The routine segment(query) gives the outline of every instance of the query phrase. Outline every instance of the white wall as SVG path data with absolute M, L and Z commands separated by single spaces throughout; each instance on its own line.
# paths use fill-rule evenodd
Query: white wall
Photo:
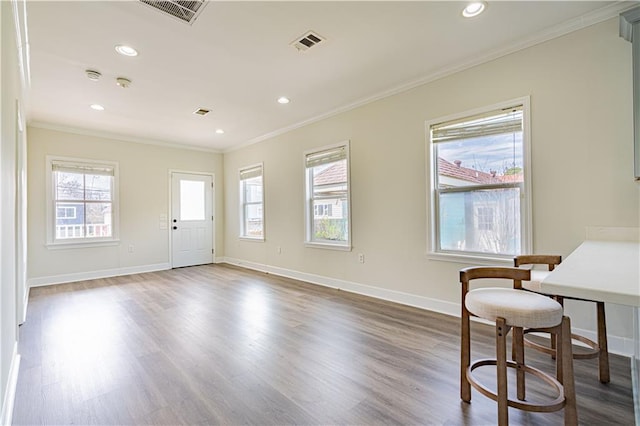
M 169 170 L 215 173 L 215 184 L 216 250 L 221 252 L 223 248 L 222 208 L 223 204 L 222 186 L 223 180 L 222 155 L 209 152 L 182 149 L 110 139 L 92 135 L 29 127 L 28 132 L 28 278 L 31 285 L 65 282 L 98 275 L 106 276 L 146 270 L 165 269 L 169 267 L 169 238 L 170 226 L 160 230 L 159 219 L 162 214 L 169 216 Z M 120 245 L 113 246 L 84 248 L 54 249 L 47 248 L 45 204 L 46 196 L 46 155 L 53 155 L 119 162 Z M 128 252 L 129 244 L 134 246 L 133 254 Z
M 568 255 L 584 240 L 587 226 L 639 227 L 640 187 L 633 179 L 632 134 L 631 44 L 618 37 L 618 19 L 612 19 L 324 120 L 225 155 L 225 254 L 231 262 L 309 279 L 445 311 L 458 312 L 459 295 L 458 272 L 465 264 L 426 259 L 427 239 L 428 186 L 426 180 L 425 121 L 525 96 L 531 95 L 533 202 L 534 252 Z M 303 151 L 316 147 L 347 140 L 351 140 L 352 212 L 353 252 L 342 252 L 304 247 Z M 261 243 L 238 240 L 238 168 L 264 161 L 266 241 Z M 612 307 L 608 309 L 609 332 L 625 339 L 631 337 L 631 309 Z M 593 315 L 581 306 L 567 306 L 577 327 L 593 330 Z M 358 264 L 358 253 L 365 254 L 365 264 Z
M 17 287 L 21 284 L 16 268 L 23 260 L 17 251 L 18 221 L 19 208 L 16 203 L 19 198 L 17 179 L 17 170 L 23 169 L 23 164 L 19 164 L 17 152 L 20 148 L 23 136 L 18 127 L 18 102 L 23 102 L 23 95 L 16 37 L 18 33 L 14 25 L 14 8 L 18 6 L 12 2 L 0 1 L 1 79 L 0 134 L 1 138 L 0 153 L 0 399 L 2 406 L 0 421 L 4 424 L 10 422 L 11 418 L 19 360 L 17 353 L 17 338 L 18 314 L 16 307 L 21 304 L 17 300 L 23 289 Z

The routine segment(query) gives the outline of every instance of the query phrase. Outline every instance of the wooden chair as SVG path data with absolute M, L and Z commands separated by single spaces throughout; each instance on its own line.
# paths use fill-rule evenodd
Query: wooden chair
M 471 402 L 471 387 L 498 403 L 498 425 L 508 425 L 508 407 L 535 412 L 553 412 L 564 408 L 564 425 L 578 425 L 573 368 L 572 348 L 570 336 L 570 319 L 563 315 L 563 307 L 551 298 L 522 290 L 522 281 L 530 280 L 530 271 L 526 269 L 499 267 L 473 267 L 460 270 L 460 280 L 462 288 L 462 297 L 460 394 L 463 401 Z M 525 364 L 524 355 L 524 327 L 552 333 L 557 338 L 556 365 L 556 374 L 555 378 L 531 366 Z M 471 315 L 494 321 L 496 325 L 496 359 L 482 359 L 471 363 L 471 352 L 470 319 Z M 537 376 L 556 390 L 557 397 L 546 405 L 525 402 L 525 379 L 526 373 Z M 495 364 L 497 372 L 497 391 L 493 392 L 478 381 L 474 376 L 473 372 L 476 368 Z M 485 278 L 509 280 L 513 283 L 513 288 L 489 288 L 469 289 L 472 281 Z M 517 400 L 509 399 L 507 385 L 507 368 L 516 368 Z M 516 356 L 514 361 L 507 360 L 507 335 L 512 329 Z
M 573 352 L 573 359 L 588 359 L 599 358 L 599 381 L 607 384 L 610 380 L 610 373 L 608 357 L 608 349 L 606 327 L 606 323 L 605 306 L 604 302 L 547 294 L 564 306 L 565 299 L 589 302 L 596 304 L 597 316 L 597 343 L 581 335 L 575 334 L 571 335 L 573 340 L 579 341 L 587 345 L 589 349 L 585 349 L 579 353 Z M 547 265 L 548 271 L 536 270 L 532 270 L 531 280 L 523 282 L 523 288 L 540 293 L 541 293 L 540 283 L 562 260 L 561 256 L 555 255 L 521 255 L 514 258 L 514 266 L 519 267 L 525 265 Z M 551 339 L 551 348 L 537 343 L 525 337 L 525 345 L 545 353 L 555 356 L 555 348 L 554 339 Z M 526 334 L 530 330 L 525 330 Z

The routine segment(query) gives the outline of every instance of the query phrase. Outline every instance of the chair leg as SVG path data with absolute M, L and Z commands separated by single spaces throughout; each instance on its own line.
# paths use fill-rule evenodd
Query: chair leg
M 468 311 L 464 305 L 464 300 L 463 302 L 462 309 L 461 332 L 461 354 L 460 377 L 460 396 L 463 401 L 467 402 L 471 402 L 471 386 L 466 375 L 466 371 L 470 364 L 470 316 Z
M 564 309 L 564 297 L 560 296 L 555 296 L 554 298 Z M 551 349 L 555 350 L 556 348 L 556 340 L 555 336 L 551 335 L 550 338 L 551 345 Z M 555 359 L 555 353 L 551 354 L 552 359 Z
M 558 343 L 557 364 L 561 364 L 562 377 L 558 380 L 563 384 L 565 401 L 564 411 L 564 422 L 565 426 L 576 426 L 578 423 L 577 408 L 574 377 L 573 370 L 573 358 L 571 336 L 571 330 L 570 319 L 564 316 L 560 328 Z
M 496 322 L 496 355 L 497 363 L 496 367 L 497 371 L 497 392 L 498 414 L 498 426 L 508 426 L 508 401 L 507 378 L 507 350 L 506 337 L 509 329 L 504 318 L 498 318 Z
M 514 326 L 512 339 L 513 345 L 513 349 L 515 353 L 514 361 L 516 362 L 517 366 L 516 372 L 517 384 L 517 398 L 520 400 L 525 400 L 525 373 L 522 367 L 525 363 L 524 358 L 524 337 L 523 328 Z
M 597 302 L 597 335 L 599 350 L 599 382 L 606 383 L 610 382 L 610 376 L 608 354 L 607 334 L 606 327 L 605 305 L 604 302 Z

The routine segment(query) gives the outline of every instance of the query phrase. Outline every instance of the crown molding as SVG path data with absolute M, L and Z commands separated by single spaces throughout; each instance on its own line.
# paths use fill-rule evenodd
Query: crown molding
M 29 127 L 70 133 L 87 136 L 97 137 L 133 143 L 158 146 L 177 149 L 199 151 L 217 154 L 221 154 L 223 151 L 201 147 L 173 142 L 167 142 L 129 136 L 101 131 L 62 125 L 45 122 L 33 121 L 28 123 Z
M 630 1 L 618 1 L 581 16 L 551 27 L 533 36 L 467 61 L 458 62 L 435 72 L 367 97 L 303 121 L 279 129 L 254 138 L 223 151 L 225 153 L 235 151 L 289 132 L 308 125 L 349 111 L 376 101 L 399 94 L 423 85 L 465 70 L 491 61 L 579 30 L 619 16 L 622 12 L 632 9 L 638 3 Z

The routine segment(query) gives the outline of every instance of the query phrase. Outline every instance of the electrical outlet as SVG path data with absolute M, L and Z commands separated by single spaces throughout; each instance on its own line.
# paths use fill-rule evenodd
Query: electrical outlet
M 128 251 L 129 253 L 133 253 L 134 251 L 134 245 L 129 245 L 128 247 Z
M 363 263 L 365 262 L 364 255 L 363 253 L 359 253 L 358 256 L 358 261 L 359 263 Z
M 282 253 L 282 249 L 279 245 L 277 248 L 277 253 L 280 254 Z

